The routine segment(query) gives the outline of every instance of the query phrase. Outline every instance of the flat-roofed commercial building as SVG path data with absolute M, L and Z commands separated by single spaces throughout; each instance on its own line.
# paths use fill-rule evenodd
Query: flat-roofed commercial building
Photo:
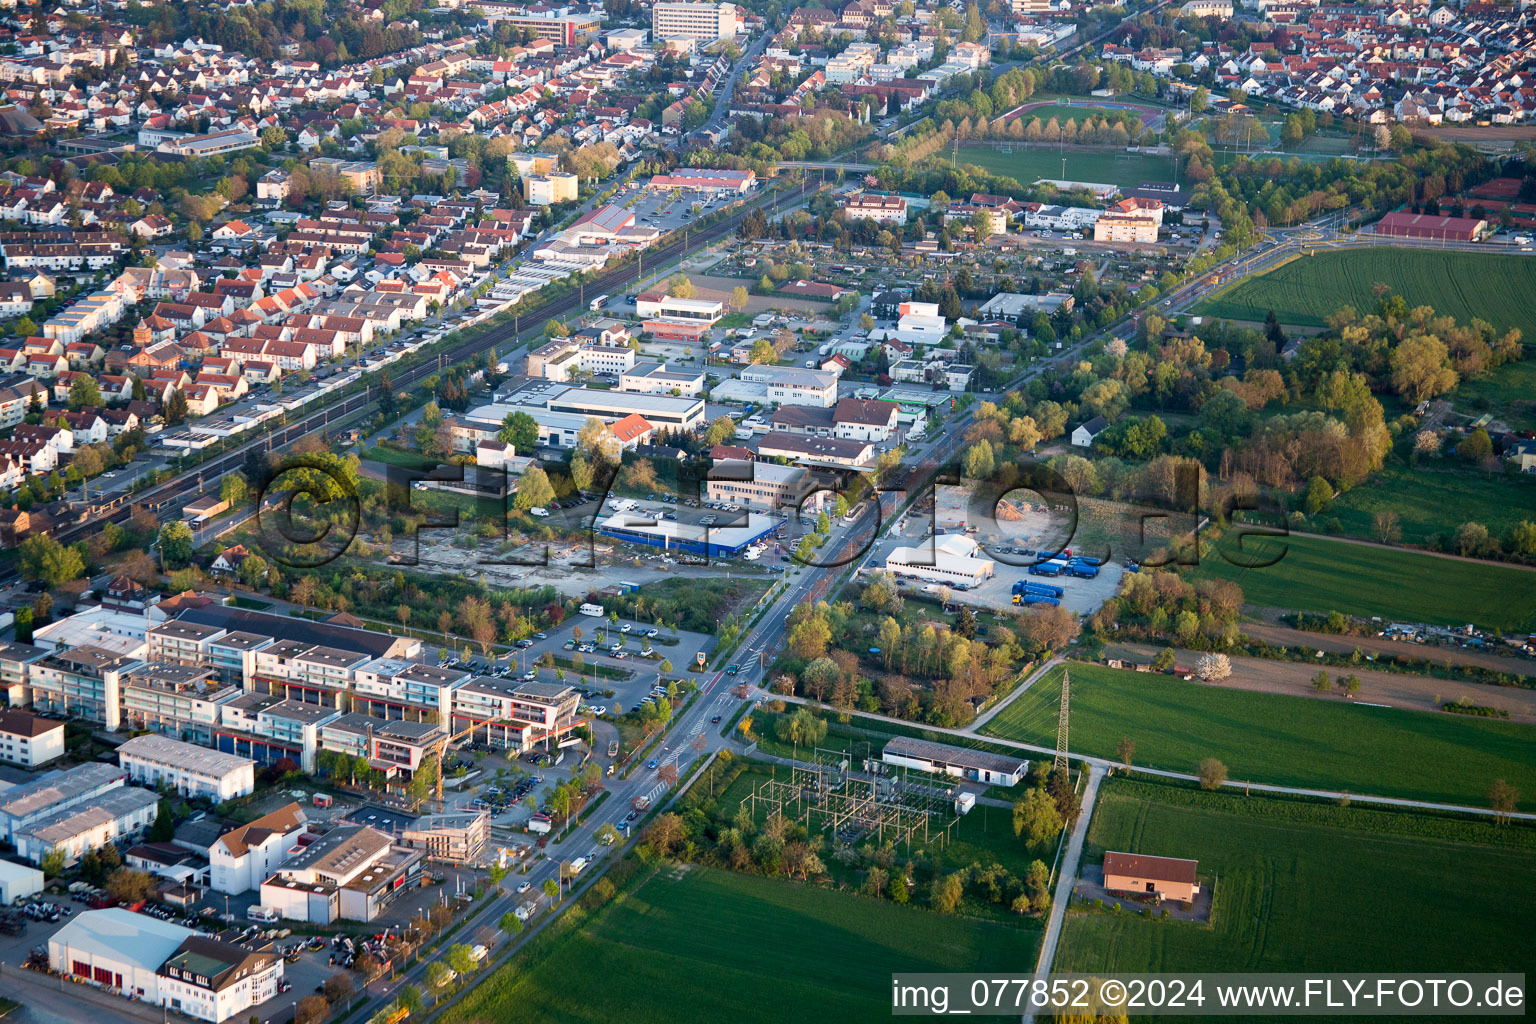
M 147 734 L 126 740 L 118 749 L 119 763 L 133 781 L 151 788 L 164 784 L 183 796 L 208 798 L 216 802 L 222 802 L 254 792 L 254 763 L 252 759 L 184 742 L 157 734 Z
M 665 363 L 655 362 L 640 362 L 620 376 L 618 390 L 633 393 L 664 394 L 690 398 L 698 397 L 704 390 L 705 376 L 702 371 L 682 371 L 668 370 Z
M 485 811 L 453 811 L 421 816 L 400 834 L 403 845 L 424 851 L 427 860 L 456 864 L 475 864 L 480 860 L 490 835 L 490 814 Z
M 329 924 L 338 919 L 372 921 L 390 904 L 399 892 L 419 881 L 423 852 L 396 845 L 388 834 L 364 825 L 341 825 L 325 833 L 287 861 L 261 885 L 261 904 L 277 911 L 282 918 L 316 924 Z
M 694 298 L 682 298 L 669 295 L 663 292 L 645 292 L 637 296 L 636 315 L 644 319 L 663 319 L 712 325 L 724 316 L 724 304 L 721 300 Z
M 819 481 L 816 473 L 802 466 L 785 466 L 774 463 L 742 460 L 726 460 L 713 463 L 706 481 L 706 498 L 709 502 L 744 505 L 752 509 L 800 508 L 803 502 L 806 511 L 820 511 L 832 500 L 828 491 L 820 488 L 837 486 L 833 480 Z
M 652 38 L 658 42 L 672 38 L 686 38 L 708 41 L 732 39 L 742 31 L 741 17 L 735 5 L 730 3 L 684 2 L 667 2 L 663 1 L 653 5 Z
M 121 767 L 92 761 L 60 771 L 50 771 L 28 782 L 9 788 L 0 794 L 0 840 L 13 842 L 15 833 L 29 827 L 38 821 L 62 810 L 94 802 L 109 791 L 126 786 L 127 774 Z
M 547 407 L 550 411 L 593 417 L 610 424 L 636 413 L 654 426 L 677 430 L 691 430 L 703 425 L 705 417 L 705 401 L 701 398 L 687 398 L 653 394 L 596 390 L 583 388 L 571 388 L 549 399 Z
M 599 374 L 616 376 L 632 369 L 636 364 L 636 355 L 630 347 L 619 345 L 583 344 L 575 339 L 568 338 L 552 341 L 529 353 L 526 359 L 526 371 L 529 376 L 560 382 L 568 381 L 576 373 Z
M 488 23 L 506 22 L 516 28 L 529 30 L 536 38 L 549 40 L 560 46 L 572 47 L 598 35 L 601 30 L 600 16 L 573 12 L 567 7 L 541 10 L 527 5 L 483 0 L 475 5 Z
M 663 190 L 670 190 L 679 188 L 744 193 L 756 182 L 755 172 L 749 169 L 744 171 L 702 168 L 687 168 L 679 167 L 673 173 L 654 175 L 646 187 Z

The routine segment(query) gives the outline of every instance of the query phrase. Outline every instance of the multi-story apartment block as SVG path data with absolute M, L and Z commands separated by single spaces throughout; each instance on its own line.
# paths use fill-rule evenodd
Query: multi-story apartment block
M 652 39 L 659 43 L 669 38 L 687 38 L 710 41 L 735 38 L 742 30 L 741 17 L 735 5 L 730 3 L 687 2 L 658 2 L 653 7 Z

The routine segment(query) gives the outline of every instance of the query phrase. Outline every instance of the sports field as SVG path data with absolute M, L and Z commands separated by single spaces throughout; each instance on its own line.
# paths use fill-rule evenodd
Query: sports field
M 1114 759 L 1123 736 L 1135 741 L 1135 765 L 1192 773 L 1207 756 L 1224 762 L 1232 779 L 1485 807 L 1489 783 L 1501 776 L 1523 791 L 1523 808 L 1536 808 L 1536 726 L 1492 720 L 1251 691 L 1184 681 L 1172 676 L 1073 663 L 1071 670 L 1070 748 L 1076 752 Z M 1062 670 L 1058 669 L 1036 683 L 982 728 L 984 733 L 1017 741 L 1055 747 Z
M 1143 181 L 1173 181 L 1176 175 L 1172 157 L 1126 152 L 1119 150 L 1058 149 L 1048 145 L 1029 147 L 1015 145 L 1008 154 L 990 146 L 961 146 L 958 151 L 959 164 L 975 164 L 995 174 L 1011 177 L 1025 184 L 1044 178 L 1070 180 L 1114 184 L 1131 188 Z
M 1528 298 L 1536 288 L 1536 257 L 1384 247 L 1370 247 L 1344 251 L 1328 251 L 1295 259 L 1273 271 L 1246 280 L 1200 304 L 1193 312 L 1223 318 L 1262 321 L 1272 308 L 1282 323 L 1317 326 L 1341 306 L 1350 305 L 1363 312 L 1377 306 L 1374 286 L 1380 281 L 1404 297 L 1410 306 L 1427 305 L 1464 323 L 1477 316 L 1500 328 L 1519 327 L 1528 342 L 1536 343 L 1536 306 Z
M 1237 794 L 1203 794 L 1145 782 L 1110 779 L 1104 785 L 1092 822 L 1086 855 L 1092 863 L 1109 850 L 1198 859 L 1202 884 L 1215 883 L 1215 910 L 1212 927 L 1148 920 L 1126 914 L 1073 912 L 1067 922 L 1054 969 L 1088 971 L 1327 971 L 1532 970 L 1529 906 L 1536 897 L 1536 853 L 1493 829 L 1351 806 L 1302 805 Z
M 1239 553 L 1236 535 L 1229 531 L 1213 546 L 1205 547 L 1200 565 L 1186 573 L 1236 580 L 1250 605 L 1324 613 L 1335 610 L 1346 614 L 1449 625 L 1473 624 L 1510 631 L 1536 629 L 1536 572 L 1508 565 L 1443 558 L 1419 552 L 1343 542 L 1317 537 L 1290 536 L 1280 540 L 1246 537 Z M 1465 512 L 1459 503 L 1451 504 L 1442 528 L 1454 528 Z M 1249 569 L 1232 562 L 1261 562 L 1274 559 L 1274 564 Z
M 475 1021 L 566 1022 L 624 1021 L 633 1024 L 686 1024 L 721 1021 L 889 1021 L 892 971 L 1023 971 L 1033 968 L 1040 934 L 1034 922 L 1000 922 L 948 916 L 823 889 L 705 868 L 668 866 L 590 919 L 497 970 L 445 1018 L 453 1024 Z

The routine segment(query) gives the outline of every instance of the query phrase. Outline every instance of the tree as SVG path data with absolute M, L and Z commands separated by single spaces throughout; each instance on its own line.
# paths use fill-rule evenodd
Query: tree
M 130 905 L 147 899 L 155 890 L 155 879 L 146 872 L 120 867 L 109 875 L 104 886 L 108 896 L 125 905 Z
M 1197 672 L 1204 681 L 1215 682 L 1231 676 L 1231 664 L 1228 656 L 1221 653 L 1207 653 L 1201 657 L 1197 665 Z
M 456 972 L 461 975 L 466 975 L 475 969 L 476 964 L 471 947 L 467 944 L 457 943 L 450 947 L 447 953 L 447 964 Z
M 23 316 L 12 324 L 13 332 L 19 337 L 24 338 L 36 336 L 39 334 L 39 330 L 35 322 L 29 316 Z
M 1520 794 L 1517 788 L 1502 778 L 1498 778 L 1493 781 L 1488 792 L 1488 797 L 1490 805 L 1496 813 L 1496 821 L 1500 824 L 1507 824 L 1512 814 L 1517 808 L 1519 801 Z
M 1136 745 L 1134 741 L 1129 737 L 1122 737 L 1117 747 L 1117 754 L 1120 762 L 1125 768 L 1129 769 L 1134 756 Z
M 84 560 L 79 550 L 74 547 L 66 547 L 44 533 L 26 538 L 18 547 L 22 575 L 42 582 L 52 589 L 80 577 L 85 571 Z
M 531 451 L 538 445 L 539 425 L 531 415 L 522 411 L 515 411 L 507 414 L 498 435 L 500 441 L 513 445 L 520 455 Z
M 1351 673 L 1346 676 L 1340 678 L 1338 681 L 1340 688 L 1344 691 L 1347 696 L 1352 698 L 1360 689 L 1361 683 L 1357 675 Z
M 1043 787 L 1035 786 L 1013 804 L 1013 826 L 1015 835 L 1024 838 L 1029 845 L 1043 844 L 1058 834 L 1063 826 L 1063 820 L 1056 802 Z
M 711 421 L 704 434 L 705 445 L 712 446 L 725 443 L 735 437 L 736 423 L 731 416 L 723 414 Z
M 1330 691 L 1332 687 L 1332 681 L 1328 671 L 1320 671 L 1313 677 L 1312 682 L 1315 691 L 1321 693 L 1325 693 Z
M 554 879 L 548 879 L 541 886 L 542 891 L 552 904 L 559 900 L 561 893 L 561 889 L 559 883 Z
M 1397 512 L 1389 509 L 1384 509 L 1376 512 L 1373 518 L 1373 532 L 1376 539 L 1380 542 L 1386 544 L 1396 543 L 1401 537 L 1400 520 Z
M 1488 530 L 1483 524 L 1469 521 L 1463 523 L 1457 528 L 1454 538 L 1454 545 L 1458 553 L 1467 557 L 1478 557 L 1487 553 L 1491 546 L 1491 538 Z
M 1226 782 L 1228 775 L 1227 768 L 1220 760 L 1213 758 L 1206 758 L 1199 763 L 1198 774 L 1201 788 L 1207 790 L 1217 790 Z
M 1390 357 L 1390 376 L 1393 387 L 1405 398 L 1413 402 L 1418 402 L 1449 390 L 1457 384 L 1458 374 L 1448 363 L 1448 351 L 1446 345 L 1437 338 L 1426 334 L 1407 337 L 1397 345 Z
M 749 299 L 749 293 L 747 288 L 741 284 L 733 288 L 731 302 L 732 307 L 739 312 L 744 311 Z
M 42 858 L 40 862 L 40 867 L 46 877 L 51 878 L 62 874 L 66 868 L 66 858 L 65 851 L 61 848 L 56 847 L 48 851 Z
M 328 977 L 323 984 L 323 993 L 328 1002 L 333 1005 L 349 1002 L 355 991 L 355 987 L 350 976 L 345 973 L 339 972 Z
M 1335 494 L 1332 487 L 1322 476 L 1313 476 L 1309 481 L 1302 497 L 1302 510 L 1308 515 L 1315 515 L 1322 511 L 1333 498 Z
M 147 833 L 150 842 L 168 842 L 173 839 L 175 826 L 170 801 L 165 798 L 161 798 L 158 804 L 156 818 Z
M 519 479 L 516 488 L 514 507 L 522 512 L 532 508 L 544 506 L 554 500 L 555 491 L 544 470 L 537 466 L 530 466 Z
M 936 877 L 930 885 L 929 894 L 930 907 L 936 912 L 942 914 L 953 913 L 958 907 L 964 892 L 963 874 L 956 872 Z
M 95 379 L 83 376 L 76 379 L 71 385 L 69 393 L 69 404 L 71 408 L 76 410 L 86 407 L 99 407 L 102 403 L 102 398 L 99 386 Z
M 186 567 L 191 562 L 193 551 L 193 536 L 190 528 L 185 522 L 173 521 L 164 524 L 159 531 L 158 540 L 163 566 L 168 569 L 178 569 Z
M 516 935 L 521 933 L 524 929 L 523 921 L 513 912 L 508 911 L 502 916 L 498 923 L 498 928 L 507 935 Z
M 434 960 L 429 964 L 426 972 L 425 979 L 428 989 L 434 991 L 440 990 L 453 981 L 453 971 L 443 960 Z

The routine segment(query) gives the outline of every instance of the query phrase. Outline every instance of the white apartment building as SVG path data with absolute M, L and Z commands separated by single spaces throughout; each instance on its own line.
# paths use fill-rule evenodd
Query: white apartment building
M 25 711 L 7 709 L 0 712 L 0 760 L 31 768 L 57 758 L 65 752 L 63 721 L 45 719 Z
M 158 734 L 146 734 L 128 740 L 118 747 L 119 764 L 134 782 L 153 788 L 163 783 L 185 797 L 205 797 L 216 802 L 223 802 L 253 792 L 255 762 L 248 758 L 188 743 Z
M 552 341 L 529 353 L 526 359 L 526 374 L 564 383 L 578 373 L 618 376 L 632 369 L 636 363 L 635 353 L 628 346 L 614 345 L 586 345 L 571 337 Z
M 546 175 L 524 178 L 526 200 L 530 205 L 539 206 L 550 205 L 574 200 L 578 197 L 579 187 L 579 180 L 575 174 L 556 172 Z
M 902 225 L 906 223 L 908 206 L 906 198 L 898 196 L 861 194 L 850 197 L 845 206 L 845 214 L 848 219 L 869 219 L 881 223 Z
M 769 400 L 778 404 L 829 408 L 836 404 L 838 375 L 830 371 L 752 364 L 740 373 L 740 380 L 765 384 Z
M 742 20 L 736 5 L 728 3 L 685 2 L 658 2 L 653 7 L 652 39 L 658 42 L 672 38 L 687 38 L 709 41 L 732 39 L 742 31 Z
M 296 848 L 297 835 L 306 828 L 306 820 L 302 807 L 297 803 L 292 803 L 222 835 L 209 849 L 210 886 L 217 891 L 232 895 L 243 893 L 260 885 L 262 881 L 274 874 Z

